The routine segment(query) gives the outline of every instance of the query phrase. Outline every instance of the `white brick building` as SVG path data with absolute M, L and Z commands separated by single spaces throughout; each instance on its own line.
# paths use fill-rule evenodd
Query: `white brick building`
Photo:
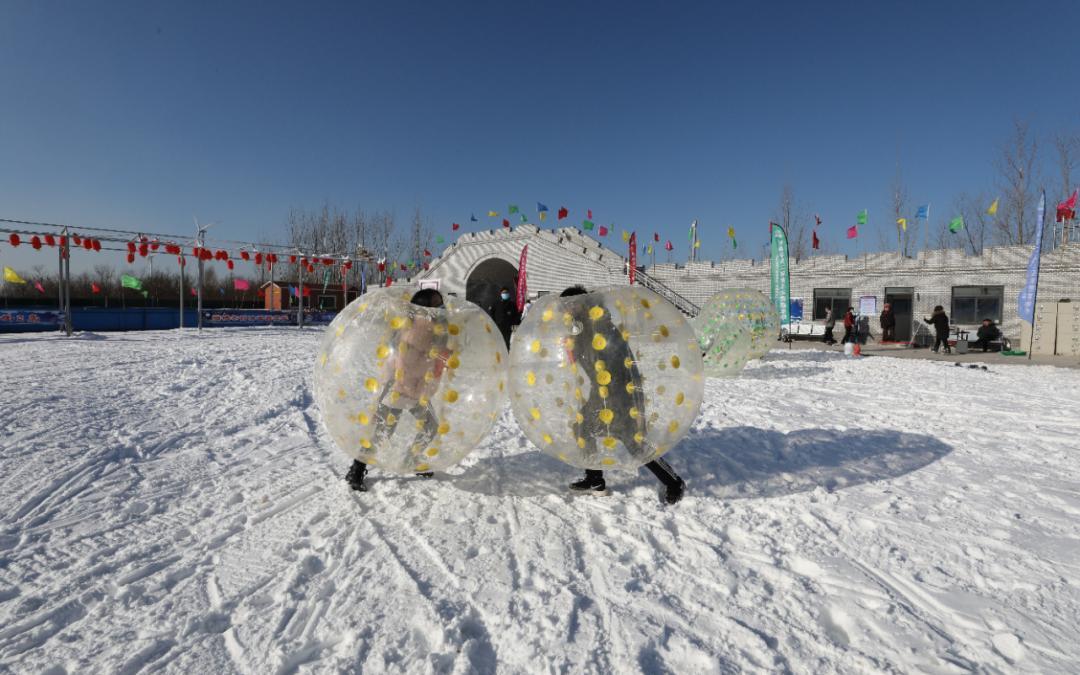
M 1017 298 L 1025 279 L 1031 246 L 989 248 L 980 256 L 969 256 L 958 250 L 921 251 L 916 258 L 901 258 L 895 253 L 868 254 L 854 259 L 839 255 L 815 256 L 791 263 L 791 298 L 804 300 L 805 318 L 821 319 L 825 306 L 858 308 L 860 298 L 873 298 L 878 312 L 885 301 L 891 301 L 898 315 L 898 338 L 907 338 L 913 325 L 926 331 L 919 318 L 928 316 L 935 305 L 943 305 L 955 324 L 974 329 L 985 316 L 1001 323 L 1003 332 L 1015 341 L 1023 331 L 1017 315 Z M 529 244 L 528 285 L 531 295 L 560 291 L 573 283 L 591 287 L 628 283 L 625 250 L 612 250 L 574 228 L 543 230 L 529 224 L 514 228 L 465 234 L 434 260 L 420 279 L 437 279 L 443 291 L 466 296 L 468 285 L 480 282 L 513 287 L 522 246 Z M 1080 245 L 1072 244 L 1042 256 L 1035 353 L 1080 353 Z M 662 264 L 639 269 L 640 280 L 691 314 L 714 293 L 724 288 L 745 287 L 769 292 L 769 261 L 733 260 L 716 263 Z

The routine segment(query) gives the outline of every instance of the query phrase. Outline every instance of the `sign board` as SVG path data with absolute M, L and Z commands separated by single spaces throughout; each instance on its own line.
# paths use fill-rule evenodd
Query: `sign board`
M 216 310 L 203 310 L 203 327 L 245 326 L 288 325 L 296 325 L 296 312 L 277 310 L 218 309 Z
M 440 279 L 422 279 L 424 280 L 419 280 L 418 285 L 421 290 L 425 289 L 440 290 Z
M 877 300 L 876 296 L 859 296 L 858 313 L 865 316 L 871 316 L 877 314 Z
M 62 327 L 64 319 L 64 313 L 54 310 L 25 310 L 4 309 L 0 311 L 0 332 L 33 331 L 41 331 L 58 330 Z

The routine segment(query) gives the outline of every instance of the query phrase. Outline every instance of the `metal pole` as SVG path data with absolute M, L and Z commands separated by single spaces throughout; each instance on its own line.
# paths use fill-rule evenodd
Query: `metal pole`
M 198 252 L 197 259 L 197 326 L 200 333 L 202 329 L 202 302 L 203 260 L 202 252 L 203 242 L 203 237 L 205 228 L 200 228 L 196 220 L 197 235 L 196 240 L 196 244 Z
M 63 250 L 64 248 L 62 243 L 58 250 L 58 275 L 57 279 L 58 285 L 58 310 L 63 314 L 65 310 L 63 280 L 63 269 L 64 261 Z M 67 231 L 65 227 L 62 235 L 65 242 Z
M 183 251 L 181 251 L 179 258 L 180 263 L 179 286 L 179 328 L 184 329 L 184 275 L 185 268 Z
M 298 327 L 303 328 L 303 318 L 304 304 L 303 300 L 304 296 L 304 277 L 303 273 L 304 267 L 303 258 L 301 258 L 301 263 L 299 275 L 298 307 Z
M 65 330 L 68 337 L 72 336 L 71 302 L 70 271 L 70 239 L 65 238 L 66 243 L 64 257 L 64 288 L 65 310 Z

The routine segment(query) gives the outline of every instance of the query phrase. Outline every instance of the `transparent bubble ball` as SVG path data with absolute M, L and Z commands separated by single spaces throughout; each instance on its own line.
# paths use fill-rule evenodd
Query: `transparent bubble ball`
M 709 377 L 733 377 L 739 374 L 751 357 L 752 341 L 752 330 L 746 322 L 724 314 L 706 314 L 702 312 L 691 323 L 696 333 L 703 356 L 705 374 Z
M 751 344 L 748 358 L 753 359 L 763 357 L 775 343 L 779 335 L 780 325 L 779 313 L 767 295 L 751 289 L 724 289 L 714 295 L 705 303 L 694 322 L 694 327 L 700 341 L 706 325 L 714 325 L 729 321 L 742 323 L 749 330 Z
M 347 305 L 327 328 L 318 353 L 314 376 L 314 394 L 326 428 L 335 443 L 351 457 L 384 470 L 400 474 L 445 470 L 462 460 L 488 433 L 505 403 L 508 357 L 501 334 L 488 315 L 472 303 L 444 296 L 443 308 L 420 307 L 409 302 L 416 289 L 394 287 L 372 290 Z
M 569 297 L 546 295 L 536 301 L 514 334 L 510 349 L 510 397 L 512 410 L 525 436 L 545 453 L 577 468 L 633 470 L 670 450 L 688 431 L 699 412 L 705 390 L 701 352 L 689 323 L 675 307 L 646 288 L 620 286 Z

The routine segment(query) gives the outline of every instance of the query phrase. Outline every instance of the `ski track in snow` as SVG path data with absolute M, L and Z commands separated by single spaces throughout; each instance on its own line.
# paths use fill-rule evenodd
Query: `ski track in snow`
M 1080 377 L 1075 370 L 993 364 L 986 372 L 940 362 L 874 358 L 847 360 L 835 353 L 775 350 L 731 381 L 708 381 L 703 412 L 689 436 L 667 456 L 690 486 L 683 503 L 664 507 L 650 473 L 610 474 L 611 497 L 572 497 L 564 487 L 578 472 L 532 450 L 506 410 L 485 443 L 448 476 L 398 478 L 372 471 L 367 494 L 352 494 L 341 480 L 349 461 L 323 433 L 309 386 L 319 330 L 256 329 L 91 335 L 65 341 L 51 336 L 0 336 L 0 369 L 4 374 L 0 456 L 0 672 L 236 672 L 240 673 L 415 672 L 1068 672 L 1080 661 Z

